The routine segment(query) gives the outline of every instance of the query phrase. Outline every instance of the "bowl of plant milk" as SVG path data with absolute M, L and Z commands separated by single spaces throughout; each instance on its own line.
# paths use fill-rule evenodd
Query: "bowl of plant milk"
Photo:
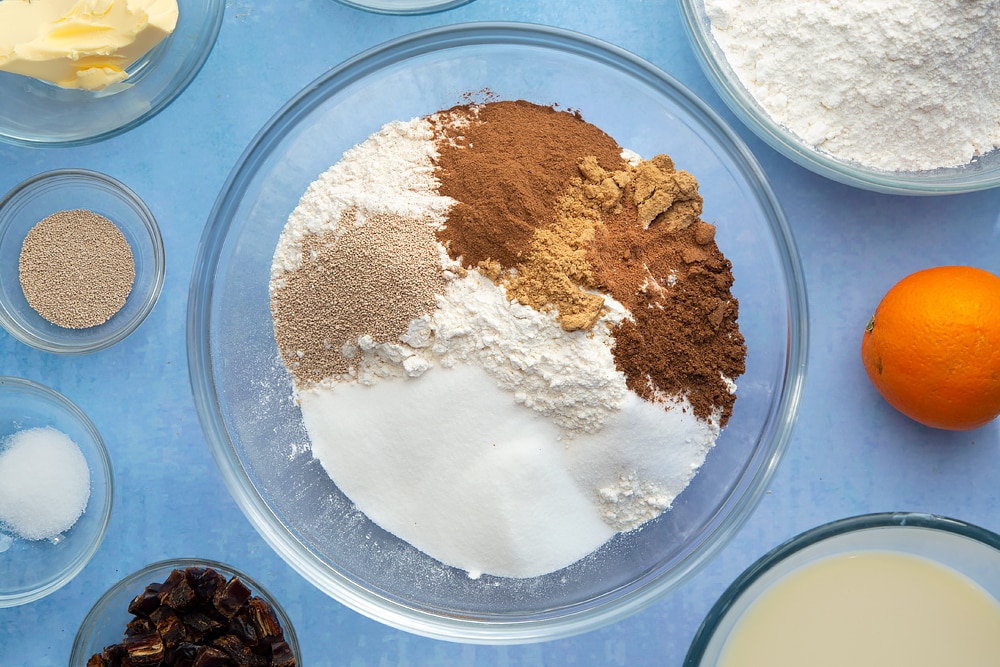
M 772 550 L 743 572 L 714 605 L 697 633 L 684 663 L 685 667 L 822 667 L 840 665 L 871 667 L 884 665 L 994 667 L 1000 655 L 1000 535 L 960 521 L 928 514 L 896 512 L 865 515 L 840 520 L 811 529 Z

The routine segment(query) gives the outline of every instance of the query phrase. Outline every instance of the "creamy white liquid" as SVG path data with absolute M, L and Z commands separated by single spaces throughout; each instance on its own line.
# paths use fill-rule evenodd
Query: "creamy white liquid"
M 926 559 L 896 552 L 869 551 L 836 556 L 817 561 L 787 575 L 750 606 L 735 627 L 722 652 L 718 667 L 997 667 L 1000 663 L 1000 603 L 975 583 L 955 571 Z

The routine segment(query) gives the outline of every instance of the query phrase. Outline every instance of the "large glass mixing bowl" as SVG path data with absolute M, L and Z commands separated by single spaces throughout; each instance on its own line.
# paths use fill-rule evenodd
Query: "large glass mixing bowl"
M 505 643 L 547 640 L 588 630 L 633 613 L 674 589 L 726 543 L 756 506 L 787 444 L 795 416 L 806 363 L 807 315 L 801 267 L 783 213 L 753 156 L 719 117 L 667 74 L 620 48 L 564 30 L 520 24 L 487 23 L 449 26 L 416 33 L 365 52 L 319 78 L 283 107 L 252 142 L 225 183 L 201 240 L 190 289 L 188 329 L 189 370 L 199 416 L 211 450 L 232 495 L 260 534 L 292 567 L 320 589 L 352 609 L 397 628 L 432 637 L 466 642 Z M 389 121 L 424 115 L 463 102 L 467 94 L 486 90 L 501 99 L 521 99 L 575 109 L 623 145 L 647 157 L 665 151 L 699 180 L 705 203 L 703 218 L 717 225 L 717 244 L 732 261 L 742 329 L 749 351 L 732 418 L 703 467 L 669 511 L 636 531 L 620 534 L 581 562 L 534 579 L 473 578 L 444 566 L 370 522 L 338 489 L 311 455 L 289 376 L 277 354 L 269 308 L 268 280 L 275 246 L 287 218 L 308 185 L 350 148 Z

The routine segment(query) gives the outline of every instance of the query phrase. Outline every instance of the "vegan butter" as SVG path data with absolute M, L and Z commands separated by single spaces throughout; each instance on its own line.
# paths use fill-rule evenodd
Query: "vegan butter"
M 126 68 L 158 44 L 175 29 L 178 16 L 177 0 L 0 0 L 0 70 L 44 80 L 66 88 L 100 90 L 127 78 Z

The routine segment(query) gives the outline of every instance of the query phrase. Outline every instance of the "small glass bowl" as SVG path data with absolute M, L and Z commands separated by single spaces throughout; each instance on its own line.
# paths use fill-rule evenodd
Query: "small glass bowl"
M 215 44 L 224 16 L 225 0 L 178 0 L 178 23 L 173 33 L 127 69 L 129 78 L 102 91 L 65 89 L 44 81 L 0 71 L 0 141 L 19 145 L 61 147 L 90 144 L 122 133 L 150 119 L 169 105 L 190 83 L 202 68 Z
M 928 514 L 895 512 L 870 514 L 835 521 L 809 530 L 776 547 L 744 571 L 725 591 L 707 615 L 693 641 L 683 667 L 715 667 L 732 632 L 747 610 L 778 581 L 797 569 L 828 557 L 867 551 L 886 551 L 921 557 L 943 566 L 972 581 L 993 597 L 1000 600 L 1000 536 L 981 528 L 956 520 Z M 900 637 L 888 637 L 886 641 L 899 641 Z
M 840 183 L 872 191 L 892 194 L 929 195 L 969 192 L 1000 186 L 1000 150 L 995 150 L 966 165 L 919 171 L 888 171 L 869 167 L 853 161 L 838 158 L 811 145 L 785 127 L 776 122 L 739 79 L 712 33 L 711 22 L 706 12 L 704 0 L 680 0 L 682 18 L 699 64 L 712 86 L 732 112 L 752 131 L 775 150 L 805 168 Z
M 34 428 L 51 427 L 67 435 L 81 450 L 89 466 L 91 482 L 90 496 L 85 511 L 70 529 L 54 538 L 45 540 L 28 540 L 0 531 L 0 557 L 3 563 L 3 574 L 0 578 L 0 607 L 11 607 L 32 602 L 51 594 L 72 580 L 92 558 L 102 541 L 110 519 L 114 487 L 111 463 L 101 436 L 91 421 L 76 405 L 54 390 L 29 380 L 11 377 L 0 377 L 0 444 L 17 431 Z
M 40 350 L 62 354 L 81 354 L 104 349 L 121 340 L 138 327 L 154 306 L 160 293 L 165 273 L 163 243 L 156 221 L 145 203 L 128 187 L 107 175 L 83 169 L 64 169 L 39 174 L 18 185 L 0 201 L 0 324 L 19 340 Z M 116 225 L 130 245 L 135 265 L 135 280 L 124 306 L 104 323 L 83 329 L 66 328 L 49 322 L 29 305 L 22 288 L 19 275 L 19 259 L 24 239 L 34 225 L 51 214 L 68 209 L 86 209 L 106 217 Z
M 301 650 L 293 627 L 287 614 L 271 593 L 248 575 L 233 566 L 207 559 L 189 558 L 175 558 L 152 563 L 121 579 L 102 595 L 87 614 L 80 626 L 75 637 L 68 664 L 72 667 L 84 667 L 91 656 L 103 651 L 104 647 L 122 642 L 127 624 L 134 616 L 128 612 L 128 604 L 151 583 L 162 583 L 174 569 L 184 569 L 190 567 L 212 568 L 229 579 L 236 575 L 257 596 L 270 604 L 279 620 L 286 641 L 295 656 L 297 664 L 303 664 Z
M 467 4 L 473 0 L 338 0 L 341 4 L 358 9 L 383 14 L 408 15 L 427 14 L 444 11 Z

